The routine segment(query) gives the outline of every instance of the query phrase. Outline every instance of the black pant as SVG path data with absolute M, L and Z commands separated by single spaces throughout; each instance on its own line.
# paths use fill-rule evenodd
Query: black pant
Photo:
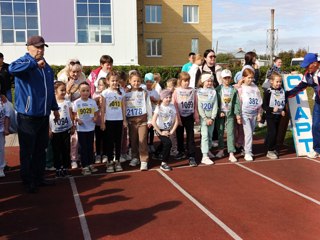
M 148 130 L 148 141 L 147 139 L 148 145 L 153 145 L 154 137 L 154 128 L 152 127 L 151 126 Z
M 114 150 L 115 152 L 115 160 L 119 160 L 120 158 L 121 149 L 122 133 L 123 123 L 122 119 L 117 121 L 107 121 L 105 122 L 106 128 L 106 135 L 105 133 L 106 138 L 105 140 L 107 144 L 107 156 L 109 161 L 113 160 Z
M 162 162 L 166 162 L 167 163 L 169 161 L 171 148 L 172 147 L 172 143 L 170 137 L 162 136 L 157 134 L 161 142 L 158 148 L 157 147 L 157 152 L 162 154 Z
M 195 151 L 194 132 L 194 120 L 193 115 L 191 115 L 187 117 L 181 117 L 182 126 L 178 126 L 177 131 L 176 129 L 177 143 L 178 152 L 184 152 L 184 129 L 186 129 L 187 140 L 188 156 L 191 157 L 195 157 Z
M 46 161 L 46 149 L 48 145 L 49 135 L 48 137 L 49 125 L 49 116 L 39 117 L 34 117 L 28 116 L 18 113 L 17 117 L 18 129 L 18 133 L 20 149 L 20 162 L 21 166 L 20 173 L 22 179 L 24 183 L 29 184 L 36 184 L 42 181 L 44 176 L 45 167 Z
M 93 164 L 93 159 L 94 153 L 93 149 L 94 139 L 94 131 L 89 131 L 91 132 L 77 132 L 78 136 L 78 140 L 81 158 L 81 161 L 82 167 L 86 167 L 92 164 Z
M 105 144 L 103 135 L 105 134 L 105 131 L 102 131 L 100 128 L 100 126 L 96 126 L 95 129 L 95 143 L 96 151 L 96 155 L 106 155 L 106 144 Z
M 61 168 L 69 168 L 70 166 L 71 159 L 70 158 L 70 129 L 63 132 L 56 133 L 52 133 L 52 139 L 51 139 L 53 154 L 54 166 L 56 169 Z
M 278 130 L 281 117 L 281 115 L 279 114 L 269 114 L 266 116 L 267 126 L 267 132 L 265 144 L 266 144 L 268 151 L 274 151 L 276 146 Z

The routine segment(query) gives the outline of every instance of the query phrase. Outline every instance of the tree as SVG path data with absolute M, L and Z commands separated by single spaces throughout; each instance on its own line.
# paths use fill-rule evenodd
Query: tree
M 229 53 L 218 53 L 217 55 L 216 62 L 221 63 L 229 63 L 230 60 L 235 58 L 233 54 Z
M 291 61 L 294 56 L 294 51 L 292 50 L 288 50 L 290 51 L 283 51 L 278 54 L 278 57 L 282 59 L 282 63 L 284 64 L 281 64 L 285 67 L 289 67 L 291 63 Z
M 298 58 L 303 57 L 307 54 L 307 50 L 303 48 L 301 49 L 300 47 L 297 52 L 296 50 L 295 57 Z

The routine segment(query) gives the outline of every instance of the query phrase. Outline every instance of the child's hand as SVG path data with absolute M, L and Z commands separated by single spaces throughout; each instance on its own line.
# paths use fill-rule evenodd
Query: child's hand
M 149 129 L 153 126 L 151 125 L 153 124 L 149 123 L 147 125 Z
M 161 134 L 163 136 L 169 137 L 170 136 L 170 132 L 168 131 L 162 131 Z
M 213 124 L 213 120 L 211 119 L 206 119 L 206 124 L 207 126 L 211 126 Z
M 287 114 L 286 113 L 285 111 L 282 111 L 281 114 L 283 117 Z
M 79 125 L 83 125 L 83 121 L 80 119 L 77 120 L 77 121 Z
M 257 116 L 257 122 L 260 122 L 261 120 L 261 115 L 259 113 Z
M 237 121 L 238 124 L 242 124 L 241 116 L 237 115 L 236 117 Z
M 51 139 L 53 135 L 51 130 L 49 130 L 49 138 Z
M 195 122 L 197 126 L 199 123 L 199 117 L 197 117 L 196 119 L 195 117 Z
M 273 109 L 273 112 L 278 112 L 278 107 L 276 105 Z
M 221 112 L 220 115 L 221 118 L 225 117 L 225 113 L 223 112 Z

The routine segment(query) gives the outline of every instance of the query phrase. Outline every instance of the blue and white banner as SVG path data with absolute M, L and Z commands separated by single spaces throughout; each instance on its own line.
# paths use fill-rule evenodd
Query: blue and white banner
M 290 98 L 289 97 L 288 101 L 291 117 L 291 122 L 296 152 L 297 156 L 305 156 L 313 150 L 312 124 L 312 118 L 306 89 L 303 91 L 296 95 L 296 97 Z M 283 77 L 283 84 L 286 91 L 292 90 L 295 86 L 299 84 L 303 77 L 301 74 L 297 75 L 285 74 Z

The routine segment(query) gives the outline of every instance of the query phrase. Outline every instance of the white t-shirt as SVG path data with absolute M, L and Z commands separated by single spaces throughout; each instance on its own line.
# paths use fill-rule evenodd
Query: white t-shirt
M 153 97 L 158 101 L 160 98 L 160 94 L 159 96 L 158 92 L 154 89 L 150 90 L 147 90 L 149 97 Z M 154 104 L 152 101 L 151 104 L 153 113 L 155 109 L 157 104 Z
M 74 102 L 73 107 L 73 112 L 77 113 L 77 117 L 83 122 L 82 126 L 77 123 L 77 131 L 82 132 L 89 132 L 94 130 L 95 128 L 95 124 L 93 121 L 94 113 L 98 111 L 98 109 L 97 105 L 95 101 L 89 98 L 86 102 L 80 98 Z
M 0 99 L 0 132 L 4 132 L 4 125 L 5 117 L 10 117 L 10 107 L 8 103 L 3 103 Z
M 155 113 L 158 114 L 157 120 L 156 122 L 160 130 L 171 130 L 174 125 L 176 117 L 176 110 L 173 104 L 170 103 L 168 106 L 166 106 L 162 104 L 159 106 L 158 104 L 155 109 Z
M 155 89 L 160 96 L 160 93 L 162 89 L 161 85 L 158 83 L 157 83 L 155 87 Z
M 189 116 L 194 113 L 195 101 L 195 90 L 192 88 L 186 88 L 188 89 L 180 88 L 180 87 L 175 89 L 176 92 L 177 102 L 179 112 L 182 117 L 186 117 Z
M 107 89 L 103 91 L 101 95 L 105 98 L 106 102 L 105 116 L 105 120 L 112 121 L 119 120 L 123 120 L 122 106 L 123 102 L 122 103 L 124 96 L 123 92 L 121 95 L 116 91 L 110 90 L 111 89 Z
M 55 122 L 54 120 L 54 116 L 53 111 L 51 114 L 49 119 L 50 127 L 52 132 L 57 133 L 63 132 L 68 130 L 73 126 L 70 114 L 70 108 L 72 108 L 72 104 L 70 101 L 66 100 L 62 101 L 64 102 L 58 102 L 59 109 L 60 119 Z

